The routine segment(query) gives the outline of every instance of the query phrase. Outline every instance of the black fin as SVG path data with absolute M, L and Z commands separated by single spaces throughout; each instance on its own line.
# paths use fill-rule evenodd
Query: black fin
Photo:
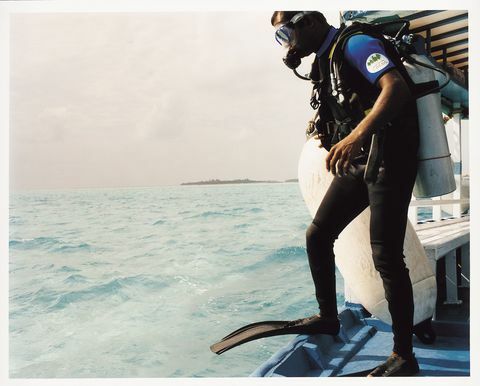
M 229 349 L 250 341 L 266 337 L 290 334 L 324 334 L 337 335 L 340 328 L 340 324 L 337 318 L 323 318 L 316 315 L 311 317 L 290 321 L 270 321 L 258 322 L 247 325 L 231 333 L 218 342 L 210 346 L 211 351 L 217 354 L 221 354 Z

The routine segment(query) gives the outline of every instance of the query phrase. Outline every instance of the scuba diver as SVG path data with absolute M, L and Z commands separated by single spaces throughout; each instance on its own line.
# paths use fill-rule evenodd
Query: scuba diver
M 320 312 L 317 316 L 318 321 L 329 323 L 338 316 L 336 297 L 335 278 L 334 243 L 341 231 L 369 205 L 371 210 L 370 237 L 374 264 L 381 277 L 392 321 L 393 343 L 392 353 L 384 363 L 372 371 L 368 376 L 407 376 L 415 374 L 420 370 L 413 351 L 413 319 L 414 309 L 412 285 L 404 260 L 403 247 L 409 204 L 417 172 L 418 128 L 416 102 L 408 82 L 409 78 L 398 54 L 381 39 L 359 32 L 339 42 L 343 32 L 328 24 L 321 12 L 277 11 L 272 15 L 271 24 L 276 28 L 275 39 L 288 50 L 284 62 L 291 69 L 298 67 L 302 58 L 316 53 L 310 76 L 316 85 L 316 97 L 312 98 L 318 107 L 318 116 L 313 124 L 324 147 L 329 151 L 325 167 L 335 176 L 306 234 L 306 243 L 308 258 Z M 330 59 L 337 51 L 342 55 L 339 67 L 332 67 Z
M 310 317 L 291 321 L 271 321 L 254 323 L 238 329 L 210 347 L 213 352 L 220 354 L 243 343 L 268 336 L 288 334 L 321 334 L 338 335 L 340 330 L 336 294 L 334 243 L 343 229 L 365 209 L 370 206 L 370 241 L 374 265 L 381 277 L 392 322 L 393 342 L 392 353 L 383 364 L 367 372 L 369 376 L 410 376 L 419 372 L 418 363 L 413 352 L 414 314 L 413 290 L 403 250 L 409 204 L 417 173 L 419 134 L 416 99 L 425 92 L 416 88 L 402 62 L 401 54 L 393 43 L 368 25 L 358 24 L 347 27 L 343 25 L 338 29 L 328 24 L 323 14 L 315 11 L 274 11 L 270 21 L 275 30 L 275 40 L 288 50 L 283 62 L 299 77 L 310 81 L 314 84 L 310 104 L 317 111 L 307 130 L 307 135 L 316 135 L 327 152 L 325 168 L 335 176 L 306 232 L 306 247 L 319 313 Z M 296 71 L 302 59 L 315 53 L 310 75 L 302 76 Z M 402 36 L 400 28 L 396 36 Z

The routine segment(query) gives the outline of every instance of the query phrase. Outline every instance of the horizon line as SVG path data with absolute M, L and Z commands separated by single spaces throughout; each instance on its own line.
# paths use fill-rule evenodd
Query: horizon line
M 195 184 L 203 182 L 214 181 L 237 181 L 248 180 L 253 182 L 251 183 L 290 183 L 294 180 L 298 180 L 298 178 L 294 178 L 283 180 L 250 180 L 248 177 L 243 179 L 234 179 L 230 180 L 214 179 L 190 182 L 183 182 L 175 184 L 142 185 L 133 185 L 111 186 L 95 186 L 73 187 L 38 187 L 28 188 L 13 188 L 9 187 L 9 194 L 16 193 L 39 191 L 53 191 L 76 190 L 80 190 L 125 189 L 143 189 L 167 187 L 187 187 L 192 185 L 183 185 L 186 184 Z M 241 183 L 236 183 L 232 182 L 231 184 L 243 184 Z M 209 185 L 208 183 L 203 185 Z M 210 185 L 216 185 L 215 183 Z

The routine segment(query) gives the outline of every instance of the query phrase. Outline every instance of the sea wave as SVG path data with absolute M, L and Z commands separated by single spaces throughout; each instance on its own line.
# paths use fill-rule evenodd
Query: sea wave
M 42 249 L 57 253 L 68 253 L 80 251 L 93 251 L 94 249 L 90 244 L 83 242 L 76 244 L 69 244 L 55 237 L 45 237 L 41 236 L 43 237 L 39 237 L 28 239 L 13 239 L 9 241 L 9 247 L 13 249 L 22 250 L 27 250 Z
M 11 300 L 20 306 L 31 308 L 38 307 L 52 311 L 60 310 L 73 303 L 97 299 L 105 299 L 111 297 L 118 296 L 124 301 L 136 296 L 138 296 L 134 290 L 143 289 L 150 291 L 156 291 L 161 290 L 169 286 L 169 281 L 163 278 L 144 275 L 139 275 L 115 278 L 100 284 L 93 285 L 77 290 L 61 290 L 44 287 L 32 292 L 25 292 L 20 294 L 12 295 Z M 72 274 L 63 280 L 63 283 L 69 285 L 80 285 L 91 282 L 86 276 L 78 274 Z
M 262 208 L 256 207 L 252 207 L 254 208 L 250 208 L 246 211 L 252 213 L 258 213 L 266 211 Z
M 93 251 L 93 247 L 87 243 L 82 243 L 75 245 L 76 244 L 71 244 L 63 245 L 57 248 L 53 249 L 53 251 L 51 252 L 64 253 L 70 253 L 80 251 Z
M 290 246 L 286 247 L 280 248 L 266 255 L 260 260 L 256 262 L 245 267 L 241 268 L 241 272 L 245 272 L 272 267 L 272 263 L 273 264 L 281 262 L 296 261 L 300 259 L 306 261 L 306 250 L 304 247 L 296 246 Z
M 235 229 L 245 229 L 250 227 L 254 224 L 250 223 L 239 223 L 241 224 L 236 224 L 232 227 Z
M 9 247 L 16 249 L 32 249 L 40 247 L 50 247 L 58 244 L 61 242 L 57 238 L 49 237 L 39 237 L 31 239 L 14 239 L 9 241 Z
M 217 211 L 206 211 L 199 214 L 193 216 L 187 217 L 192 219 L 195 218 L 207 218 L 224 217 L 228 217 L 235 216 L 234 214 L 230 213 L 221 212 Z
M 10 224 L 13 225 L 11 224 L 19 225 L 24 223 L 24 220 L 18 216 L 10 216 L 9 221 Z
M 120 296 L 122 300 L 129 300 L 133 295 L 127 289 L 134 287 L 142 287 L 147 288 L 150 290 L 156 290 L 163 289 L 169 285 L 163 280 L 157 280 L 144 275 L 135 276 L 116 278 L 104 283 L 98 285 L 94 285 L 84 289 L 75 291 L 71 291 L 59 294 L 57 293 L 54 300 L 53 300 L 48 308 L 51 310 L 63 309 L 70 304 L 95 298 L 100 297 Z
M 267 256 L 266 259 L 270 261 L 282 259 L 289 259 L 301 257 L 303 258 L 306 254 L 306 248 L 302 246 L 289 246 L 281 248 L 280 248 L 276 250 L 272 253 Z
M 66 284 L 73 284 L 84 283 L 88 282 L 88 278 L 82 275 L 78 274 L 71 274 L 73 275 L 69 275 L 63 282 Z
M 58 272 L 77 272 L 81 270 L 73 267 L 65 266 L 63 266 L 58 269 Z
M 232 208 L 226 208 L 223 212 L 227 214 L 245 214 L 260 213 L 266 211 L 262 208 L 258 207 L 250 207 L 252 208 L 246 207 L 236 207 Z

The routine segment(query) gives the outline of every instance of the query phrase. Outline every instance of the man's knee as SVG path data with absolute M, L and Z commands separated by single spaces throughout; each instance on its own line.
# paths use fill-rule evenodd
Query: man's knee
M 316 224 L 312 222 L 307 229 L 306 234 L 306 239 L 307 251 L 313 248 L 329 248 L 333 247 L 334 240 L 329 233 L 325 227 Z
M 380 245 L 371 243 L 372 251 L 372 255 L 374 263 L 375 269 L 379 272 L 382 277 L 386 276 L 389 277 L 395 276 L 400 277 L 402 273 L 408 272 L 408 268 L 406 266 L 402 248 L 393 248 L 389 246 Z
M 307 246 L 312 244 L 316 242 L 321 236 L 321 231 L 319 227 L 313 223 L 311 223 L 307 229 L 306 232 L 306 238 Z

